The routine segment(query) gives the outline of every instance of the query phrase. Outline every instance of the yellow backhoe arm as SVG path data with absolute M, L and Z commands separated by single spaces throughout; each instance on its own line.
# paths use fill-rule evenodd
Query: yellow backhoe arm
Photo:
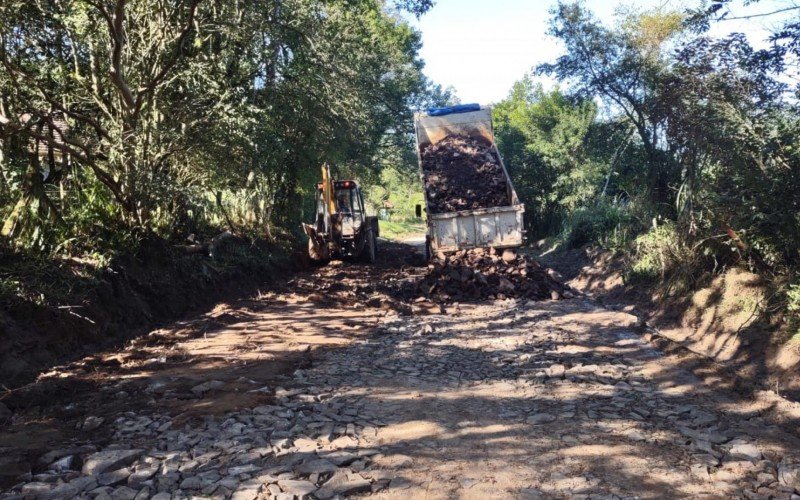
M 327 209 L 328 216 L 333 216 L 336 212 L 336 206 L 334 198 L 334 182 L 330 174 L 330 166 L 326 163 L 322 165 L 323 200 Z M 327 219 L 326 224 L 331 223 Z

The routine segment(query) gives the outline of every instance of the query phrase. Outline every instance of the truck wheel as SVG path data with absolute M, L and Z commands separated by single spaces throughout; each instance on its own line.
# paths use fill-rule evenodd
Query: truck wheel
M 425 258 L 426 264 L 428 261 L 429 263 L 432 258 L 432 250 L 430 240 L 428 236 L 426 236 L 425 243 Z

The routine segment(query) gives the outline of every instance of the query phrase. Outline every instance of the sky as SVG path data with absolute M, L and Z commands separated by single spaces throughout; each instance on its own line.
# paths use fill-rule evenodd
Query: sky
M 422 33 L 423 47 L 420 54 L 425 63 L 425 74 L 436 83 L 454 87 L 462 103 L 475 102 L 485 104 L 499 101 L 506 97 L 513 83 L 527 74 L 539 63 L 554 61 L 562 52 L 560 43 L 546 34 L 550 9 L 556 4 L 556 0 L 437 0 L 435 6 L 419 19 L 410 19 L 411 24 Z M 675 9 L 698 6 L 699 1 L 657 0 L 585 0 L 585 4 L 605 23 L 613 24 L 615 12 L 620 4 L 645 10 L 664 6 Z M 722 36 L 732 32 L 744 32 L 755 47 L 763 46 L 770 31 L 781 19 L 780 15 L 755 19 L 723 21 L 714 26 L 711 34 Z M 734 16 L 767 12 L 793 5 L 794 0 L 764 0 L 748 6 L 743 6 L 743 0 L 734 0 L 731 9 Z M 547 78 L 539 78 L 547 87 L 554 83 Z

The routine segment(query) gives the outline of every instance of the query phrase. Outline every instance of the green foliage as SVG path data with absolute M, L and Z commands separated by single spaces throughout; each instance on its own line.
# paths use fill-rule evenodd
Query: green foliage
M 633 243 L 633 262 L 629 274 L 629 278 L 634 281 L 662 281 L 675 274 L 679 268 L 692 269 L 692 262 L 694 258 L 694 252 L 686 244 L 674 223 L 668 222 L 653 227 L 648 231 L 636 237 Z
M 650 111 L 659 98 L 654 84 L 668 69 L 670 64 L 669 47 L 678 41 L 681 31 L 680 14 L 668 11 L 630 12 L 623 15 L 619 26 L 614 28 L 603 25 L 582 3 L 560 3 L 553 11 L 549 33 L 560 40 L 566 47 L 566 53 L 553 63 L 537 66 L 537 73 L 554 75 L 562 82 L 569 84 L 573 93 L 586 99 L 599 98 L 610 112 L 623 120 L 635 131 L 637 142 L 642 147 L 644 164 L 640 166 L 641 189 L 660 207 L 669 197 L 671 176 L 676 168 L 670 155 L 660 148 L 665 123 Z
M 791 341 L 796 342 L 800 342 L 800 284 L 794 284 L 789 286 L 786 293 L 787 303 L 787 309 L 790 313 L 789 320 L 790 327 L 793 333 Z
M 780 289 L 800 264 L 800 128 L 796 100 L 789 99 L 785 72 L 796 56 L 800 22 L 787 22 L 775 32 L 770 50 L 755 50 L 741 33 L 718 39 L 706 33 L 719 8 L 701 12 L 621 10 L 618 24 L 606 27 L 581 3 L 560 3 L 553 11 L 550 34 L 561 40 L 566 50 L 554 63 L 541 65 L 537 72 L 554 75 L 567 90 L 544 94 L 527 81 L 516 84 L 507 100 L 500 104 L 498 135 L 516 181 L 530 206 L 535 206 L 534 228 L 553 235 L 553 225 L 543 221 L 563 219 L 561 239 L 573 247 L 591 243 L 626 252 L 630 263 L 629 278 L 636 281 L 665 283 L 667 289 L 692 286 L 701 277 L 733 265 L 743 265 L 768 278 Z M 789 313 L 796 319 L 800 294 L 796 286 L 786 292 Z M 590 108 L 595 102 L 602 103 L 602 114 Z
M 273 239 L 297 228 L 323 160 L 369 177 L 385 165 L 381 159 L 407 146 L 412 105 L 450 95 L 421 76 L 420 36 L 396 14 L 396 8 L 420 15 L 433 5 L 428 0 L 368 1 L 276 0 L 272 1 L 124 0 L 87 3 L 79 0 L 32 2 L 13 0 L 0 4 L 0 164 L 0 214 L 6 222 L 3 235 L 16 247 L 48 252 L 77 252 L 135 246 L 141 235 L 154 234 L 174 240 L 204 236 L 223 228 Z M 29 155 L 28 148 L 37 141 L 49 155 Z M 62 131 L 53 119 L 63 115 L 68 130 Z M 53 154 L 70 160 L 53 162 Z
M 596 243 L 610 250 L 616 250 L 623 249 L 630 242 L 633 222 L 633 218 L 629 208 L 617 202 L 609 201 L 602 201 L 598 203 L 582 207 L 570 212 L 564 221 L 562 230 L 559 239 L 572 248 L 578 248 L 591 243 Z
M 787 293 L 788 303 L 787 309 L 792 312 L 800 313 L 800 284 L 795 284 L 790 286 Z
M 382 220 L 379 222 L 380 226 L 380 236 L 383 238 L 392 239 L 396 239 L 413 234 L 421 234 L 425 232 L 425 224 L 419 221 L 386 221 Z
M 561 214 L 570 212 L 598 194 L 598 190 L 601 186 L 602 166 L 586 147 L 597 113 L 596 105 L 588 100 L 571 100 L 558 89 L 546 92 L 539 86 L 534 86 L 529 77 L 515 83 L 508 98 L 495 106 L 494 115 L 498 144 L 520 197 L 526 205 L 526 220 L 536 234 L 546 234 L 559 227 Z

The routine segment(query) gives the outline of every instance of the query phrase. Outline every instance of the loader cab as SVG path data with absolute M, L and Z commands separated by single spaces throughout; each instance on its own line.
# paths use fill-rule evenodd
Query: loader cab
M 358 234 L 365 219 L 365 207 L 361 191 L 356 182 L 351 180 L 335 181 L 333 197 L 336 211 L 334 218 L 335 232 L 345 239 L 353 238 Z M 320 222 L 324 223 L 324 201 L 322 195 L 322 183 L 317 185 L 316 201 L 318 227 Z
M 363 197 L 360 187 L 354 180 L 330 181 L 329 165 L 324 165 L 322 171 L 323 182 L 316 184 L 315 200 L 316 212 L 313 224 L 302 224 L 304 232 L 308 235 L 309 257 L 317 263 L 324 263 L 333 258 L 358 258 L 370 263 L 375 262 L 380 228 L 377 217 L 367 215 Z

